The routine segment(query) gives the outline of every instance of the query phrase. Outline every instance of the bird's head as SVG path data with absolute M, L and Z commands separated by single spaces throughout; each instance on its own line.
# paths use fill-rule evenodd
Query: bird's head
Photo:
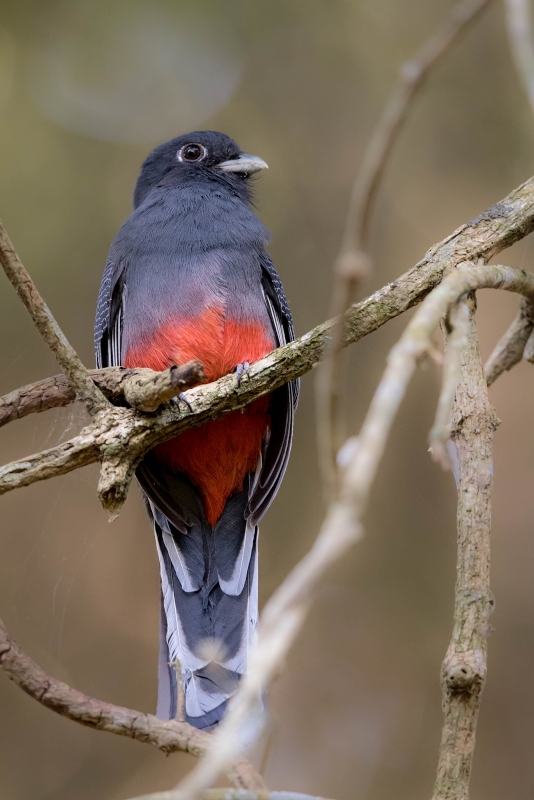
M 138 207 L 154 187 L 161 186 L 174 187 L 187 182 L 195 182 L 202 179 L 226 185 L 246 201 L 250 200 L 249 176 L 267 167 L 266 163 L 259 157 L 243 153 L 235 141 L 224 134 L 213 131 L 197 131 L 176 138 L 159 146 L 152 151 L 143 164 L 134 192 L 134 208 Z

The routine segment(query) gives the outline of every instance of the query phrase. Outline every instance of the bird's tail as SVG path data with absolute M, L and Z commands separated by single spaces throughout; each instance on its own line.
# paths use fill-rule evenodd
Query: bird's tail
M 256 637 L 258 616 L 257 551 L 258 529 L 244 518 L 248 492 L 242 492 L 229 499 L 222 515 L 214 527 L 210 527 L 204 518 L 193 522 L 183 533 L 152 505 L 151 509 L 159 556 L 162 594 L 158 701 L 157 716 L 164 719 L 176 717 L 178 696 L 177 671 L 178 667 L 184 694 L 184 719 L 196 727 L 209 730 L 220 721 L 242 675 L 246 672 L 249 650 Z

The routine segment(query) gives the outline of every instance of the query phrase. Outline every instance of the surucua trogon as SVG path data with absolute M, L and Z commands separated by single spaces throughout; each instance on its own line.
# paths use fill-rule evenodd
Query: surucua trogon
M 181 136 L 156 148 L 144 162 L 134 192 L 134 210 L 119 231 L 111 247 L 99 293 L 94 331 L 97 367 L 118 365 L 159 370 L 194 359 L 201 361 L 209 382 L 235 371 L 237 380 L 244 379 L 250 363 L 294 338 L 292 319 L 283 288 L 265 248 L 270 235 L 252 210 L 249 177 L 267 166 L 260 158 L 243 153 L 233 140 L 219 132 L 205 131 Z M 159 675 L 158 716 L 165 719 L 175 718 L 178 692 L 175 665 L 179 662 L 185 699 L 185 719 L 197 727 L 209 729 L 218 723 L 247 666 L 248 653 L 256 637 L 258 614 L 258 524 L 278 490 L 288 462 L 299 386 L 295 381 L 237 411 L 185 432 L 151 450 L 136 471 L 153 526 L 159 559 L 162 592 Z

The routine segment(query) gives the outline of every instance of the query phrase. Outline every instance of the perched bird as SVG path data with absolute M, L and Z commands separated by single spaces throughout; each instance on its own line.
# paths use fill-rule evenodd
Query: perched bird
M 262 159 L 244 153 L 232 139 L 218 132 L 204 131 L 180 136 L 156 148 L 145 160 L 134 191 L 134 210 L 119 231 L 111 247 L 99 293 L 95 325 L 96 366 L 148 367 L 158 371 L 194 358 L 202 362 L 209 382 L 235 371 L 237 381 L 246 380 L 250 363 L 294 338 L 292 319 L 282 285 L 265 248 L 270 236 L 251 208 L 250 176 L 268 166 Z M 210 729 L 218 723 L 247 666 L 248 651 L 256 636 L 258 613 L 258 524 L 278 490 L 288 462 L 299 387 L 294 381 L 238 411 L 185 432 L 151 450 L 136 471 L 154 529 L 160 565 L 162 600 L 159 673 L 158 716 L 166 720 L 176 717 L 178 692 L 175 666 L 179 663 L 185 700 L 185 719 L 199 728 Z

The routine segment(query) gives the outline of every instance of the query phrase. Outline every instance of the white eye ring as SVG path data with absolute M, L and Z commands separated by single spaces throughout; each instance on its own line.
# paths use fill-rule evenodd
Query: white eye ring
M 191 142 L 183 146 L 177 153 L 177 160 L 186 163 L 197 163 L 205 158 L 207 154 L 207 149 L 200 143 Z M 188 157 L 187 150 L 198 152 L 198 154 L 194 157 Z M 194 153 L 190 153 L 189 155 L 194 155 Z

